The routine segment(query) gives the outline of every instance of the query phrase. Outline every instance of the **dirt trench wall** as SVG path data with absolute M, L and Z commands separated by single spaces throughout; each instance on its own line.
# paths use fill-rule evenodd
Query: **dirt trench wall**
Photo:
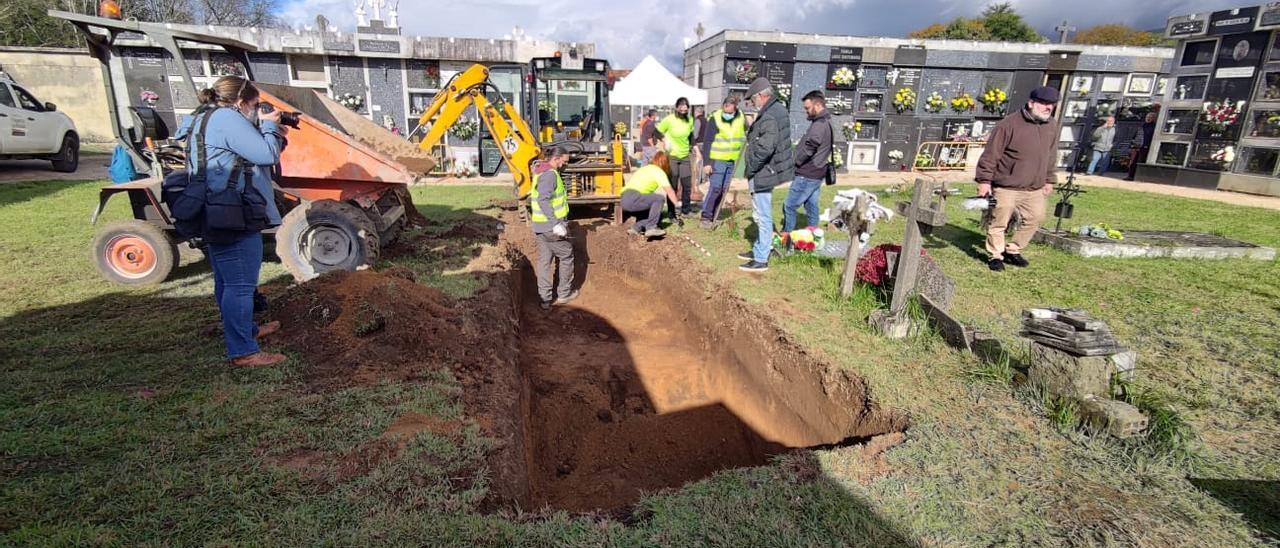
M 854 373 L 827 364 L 787 338 L 786 333 L 755 307 L 744 302 L 687 254 L 682 242 L 669 237 L 666 241 L 642 242 L 627 235 L 620 227 L 607 226 L 592 230 L 575 229 L 577 260 L 589 263 L 583 283 L 588 284 L 602 272 L 632 277 L 664 290 L 663 294 L 684 317 L 670 319 L 684 324 L 686 332 L 694 334 L 703 351 L 718 358 L 712 361 L 731 365 L 706 371 L 705 385 L 716 387 L 724 404 L 747 425 L 768 440 L 794 448 L 837 444 L 851 439 L 905 430 L 909 419 L 903 414 L 881 408 L 870 399 L 866 382 Z M 532 260 L 536 260 L 536 249 L 532 237 L 507 231 L 515 246 Z M 511 228 L 519 232 L 524 227 L 514 223 Z

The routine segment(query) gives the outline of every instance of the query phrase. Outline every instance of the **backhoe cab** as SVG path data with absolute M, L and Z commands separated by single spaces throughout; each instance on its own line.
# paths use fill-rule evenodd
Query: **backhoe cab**
M 532 163 L 541 156 L 543 147 L 558 145 L 569 150 L 570 160 L 561 171 L 571 206 L 597 206 L 616 221 L 620 220 L 619 198 L 626 166 L 620 137 L 615 134 L 609 113 L 608 63 L 602 60 L 586 59 L 572 52 L 567 56 L 536 58 L 526 65 L 474 65 L 452 78 L 436 96 L 419 120 L 420 127 L 428 128 L 418 146 L 427 150 L 440 143 L 444 135 L 470 107 L 474 107 L 483 125 L 479 146 L 479 171 L 482 176 L 494 176 L 504 160 L 513 176 L 516 197 L 523 202 L 532 190 Z

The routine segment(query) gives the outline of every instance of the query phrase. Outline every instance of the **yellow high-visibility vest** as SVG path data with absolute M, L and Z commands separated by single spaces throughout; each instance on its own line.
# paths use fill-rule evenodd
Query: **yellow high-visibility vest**
M 740 157 L 742 148 L 746 140 L 746 133 L 744 117 L 738 116 L 731 122 L 722 121 L 722 110 L 717 110 L 712 115 L 718 130 L 711 146 L 710 155 L 711 160 L 728 161 L 737 161 Z
M 550 200 L 555 218 L 559 220 L 567 220 L 568 212 L 567 195 L 563 181 L 558 171 L 554 171 L 557 183 Z M 536 223 L 545 223 L 549 221 L 538 204 L 539 196 L 538 185 L 534 183 L 530 197 L 530 202 L 532 210 L 531 215 L 532 221 Z

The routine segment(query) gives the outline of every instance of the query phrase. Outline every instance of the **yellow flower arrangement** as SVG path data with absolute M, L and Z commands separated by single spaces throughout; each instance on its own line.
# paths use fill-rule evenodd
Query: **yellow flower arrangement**
M 915 109 L 917 99 L 917 95 L 915 91 L 905 87 L 898 90 L 895 94 L 893 105 L 899 114 Z
M 988 112 L 995 113 L 1003 112 L 1008 99 L 1007 93 L 1002 88 L 990 88 L 985 91 L 981 97 L 981 100 L 984 106 L 984 110 Z
M 975 108 L 976 104 L 975 99 L 967 92 L 955 97 L 951 101 L 951 107 L 955 112 L 959 113 L 971 111 Z

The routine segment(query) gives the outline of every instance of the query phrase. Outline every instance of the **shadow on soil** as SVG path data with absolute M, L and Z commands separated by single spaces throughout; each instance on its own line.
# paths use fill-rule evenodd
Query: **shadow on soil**
M 1236 512 L 1240 513 L 1258 532 L 1273 542 L 1280 542 L 1280 481 L 1189 478 L 1191 483 L 1212 496 Z

